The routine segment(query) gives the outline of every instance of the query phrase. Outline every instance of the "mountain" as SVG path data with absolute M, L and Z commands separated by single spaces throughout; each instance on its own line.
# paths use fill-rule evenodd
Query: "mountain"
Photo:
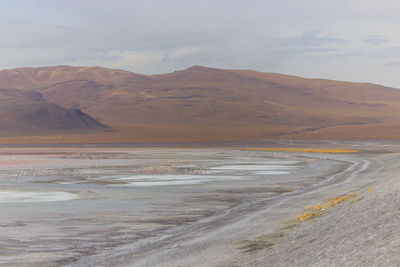
M 57 67 L 25 68 L 0 71 L 0 86 L 6 93 L 0 92 L 1 102 L 0 112 L 8 112 L 10 106 L 14 106 L 8 96 L 3 101 L 3 96 L 15 92 L 13 98 L 24 99 L 27 113 L 33 114 L 34 118 L 26 117 L 27 121 L 15 119 L 16 123 L 26 129 L 33 127 L 45 129 L 44 133 L 55 125 L 58 130 L 71 127 L 58 116 L 74 118 L 75 124 L 89 128 L 103 128 L 106 124 L 115 131 L 64 137 L 64 141 L 97 142 L 177 141 L 287 138 L 337 139 L 350 138 L 354 139 L 371 138 L 397 138 L 400 134 L 400 90 L 373 84 L 344 82 L 320 79 L 310 79 L 286 75 L 243 70 L 228 70 L 194 66 L 182 71 L 157 75 L 144 75 L 118 70 L 95 67 L 83 67 L 55 66 Z M 47 113 L 43 111 L 38 112 L 33 106 L 46 106 Z M 46 125 L 40 125 L 42 121 L 46 121 Z M 83 111 L 79 115 L 77 109 Z
M 46 101 L 41 94 L 35 91 L 12 89 L 0 89 L 0 123 L 0 135 L 4 136 L 43 135 L 73 133 L 86 133 L 94 131 L 105 130 L 109 128 L 81 111 L 77 109 L 65 108 L 53 103 Z

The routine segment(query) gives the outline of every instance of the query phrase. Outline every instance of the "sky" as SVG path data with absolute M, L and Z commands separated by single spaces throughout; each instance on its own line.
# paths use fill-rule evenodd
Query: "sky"
M 400 0 L 278 0 L 77 0 L 0 0 L 0 69 L 59 65 L 100 66 L 128 70 L 133 72 L 147 74 L 166 73 L 196 65 L 221 68 L 248 69 L 317 78 L 376 83 L 400 88 Z

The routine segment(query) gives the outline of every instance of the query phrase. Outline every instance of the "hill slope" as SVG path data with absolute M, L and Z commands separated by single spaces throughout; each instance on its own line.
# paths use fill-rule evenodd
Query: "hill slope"
M 40 93 L 33 91 L 24 91 L 16 89 L 0 89 L 0 115 L 0 136 L 31 135 L 45 135 L 54 134 L 77 133 L 82 133 L 100 130 L 105 130 L 109 128 L 77 109 L 65 108 L 53 103 L 50 103 L 43 98 Z
M 35 91 L 40 93 L 47 103 L 52 103 L 68 108 L 78 108 L 101 122 L 114 128 L 116 132 L 91 136 L 89 140 L 96 140 L 100 142 L 174 141 L 280 138 L 397 138 L 400 133 L 400 90 L 371 84 L 343 82 L 318 79 L 309 79 L 284 75 L 242 70 L 226 70 L 194 66 L 182 71 L 160 75 L 142 75 L 124 71 L 107 69 L 98 67 L 80 67 L 59 66 L 53 67 L 5 70 L 0 72 L 0 88 L 25 92 Z

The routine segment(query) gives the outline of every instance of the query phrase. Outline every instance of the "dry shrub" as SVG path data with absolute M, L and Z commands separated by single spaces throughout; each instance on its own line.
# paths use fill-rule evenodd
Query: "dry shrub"
M 326 203 L 318 204 L 314 206 L 307 206 L 306 209 L 309 210 L 325 210 L 332 207 L 337 205 L 349 199 L 352 199 L 359 195 L 357 194 L 359 193 L 353 193 L 353 194 L 342 196 L 330 199 Z
M 297 215 L 296 221 L 306 221 L 313 218 L 318 217 L 322 214 L 321 213 L 315 212 L 307 212 L 302 214 L 298 216 Z
M 309 210 L 314 210 L 314 212 L 306 212 L 297 216 L 295 220 L 298 221 L 306 221 L 313 218 L 321 216 L 323 213 L 317 212 L 319 211 L 323 211 L 327 209 L 337 205 L 347 200 L 351 199 L 350 203 L 363 199 L 365 197 L 359 197 L 358 199 L 354 199 L 359 195 L 356 191 L 355 193 L 334 198 L 333 198 L 329 200 L 324 203 L 315 205 L 316 206 L 308 206 L 304 209 Z

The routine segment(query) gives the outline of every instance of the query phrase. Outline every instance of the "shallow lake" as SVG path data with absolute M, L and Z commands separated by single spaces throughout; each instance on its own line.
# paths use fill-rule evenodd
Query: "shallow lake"
M 124 244 L 137 242 L 148 237 L 161 236 L 170 229 L 195 223 L 203 219 L 222 215 L 230 209 L 248 202 L 249 211 L 252 201 L 257 201 L 300 189 L 318 181 L 319 177 L 310 178 L 310 174 L 330 170 L 332 163 L 322 159 L 317 160 L 288 153 L 279 153 L 233 149 L 88 149 L 20 149 L 14 151 L 10 149 L 0 152 L 0 264 L 13 263 L 46 264 L 50 262 L 62 264 L 75 261 L 81 257 Z

